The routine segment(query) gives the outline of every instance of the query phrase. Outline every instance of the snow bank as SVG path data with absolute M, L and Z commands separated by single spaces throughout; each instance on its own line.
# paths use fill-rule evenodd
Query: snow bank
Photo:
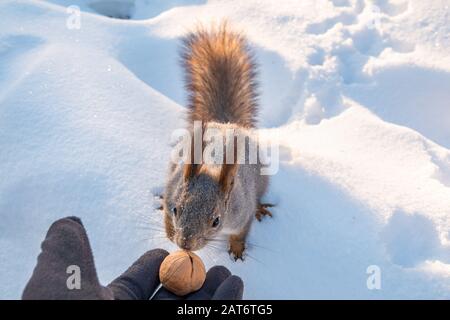
M 174 248 L 164 237 L 156 195 L 162 191 L 173 130 L 183 126 L 184 91 L 177 53 L 178 40 L 191 26 L 225 18 L 248 35 L 260 65 L 262 134 L 281 143 L 281 169 L 272 181 L 267 200 L 277 203 L 273 219 L 254 224 L 250 237 L 247 261 L 234 263 L 228 257 L 225 248 L 201 250 L 206 265 L 224 264 L 246 281 L 245 298 L 448 298 L 450 294 L 450 106 L 450 29 L 448 0 L 421 1 L 414 0 L 228 1 L 62 0 L 40 1 L 27 0 L 0 2 L 0 164 L 0 298 L 18 298 L 35 265 L 39 245 L 50 223 L 61 216 L 78 215 L 83 219 L 90 236 L 101 281 L 106 284 L 126 268 L 138 256 L 152 247 Z M 381 290 L 368 290 L 366 269 L 373 264 L 381 268 Z M 73 12 L 66 9 L 75 4 L 82 10 L 79 30 L 66 26 Z

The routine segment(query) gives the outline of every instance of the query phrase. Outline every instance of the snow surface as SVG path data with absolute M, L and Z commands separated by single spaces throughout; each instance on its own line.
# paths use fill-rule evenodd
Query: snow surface
M 171 131 L 183 127 L 185 94 L 178 59 L 179 38 L 198 22 L 207 23 L 225 18 L 248 35 L 260 65 L 261 101 L 261 133 L 281 143 L 281 170 L 273 177 L 267 200 L 277 203 L 273 218 L 253 225 L 247 261 L 233 263 L 223 248 L 199 251 L 207 265 L 224 264 L 245 280 L 245 298 L 338 298 L 381 299 L 450 298 L 450 0 L 321 0 L 247 1 L 79 0 L 1 0 L 0 11 L 0 298 L 18 298 L 35 265 L 40 243 L 50 223 L 63 216 L 74 215 L 82 217 L 91 240 L 100 279 L 105 285 L 147 250 L 155 247 L 174 248 L 164 237 L 156 195 L 162 191 L 171 145 Z M 381 269 L 381 290 L 368 290 L 366 269 L 373 264 Z M 69 5 L 77 5 L 82 9 L 80 29 L 68 29 Z

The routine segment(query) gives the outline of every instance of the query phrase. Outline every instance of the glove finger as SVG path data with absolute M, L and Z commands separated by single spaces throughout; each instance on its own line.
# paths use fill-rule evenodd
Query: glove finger
M 162 262 L 169 253 L 162 249 L 155 249 L 145 253 L 126 271 L 107 286 L 113 291 L 115 299 L 122 300 L 148 300 L 160 283 L 159 276 L 159 269 Z
M 213 296 L 217 289 L 227 278 L 231 276 L 231 272 L 227 268 L 223 266 L 214 266 L 207 272 L 205 282 L 201 289 L 187 296 L 187 299 L 192 300 L 202 300 L 209 299 Z
M 87 234 L 79 218 L 73 217 L 58 220 L 52 224 L 47 233 L 46 237 L 41 246 L 42 250 L 38 258 L 38 262 L 34 270 L 31 278 L 24 290 L 22 298 L 25 299 L 112 299 L 112 294 L 99 284 L 98 278 L 96 272 L 93 258 Z M 70 279 L 73 279 L 73 284 L 77 290 L 72 290 L 69 288 L 71 283 Z M 78 280 L 76 273 L 78 269 Z
M 217 289 L 212 298 L 212 300 L 242 300 L 243 294 L 244 286 L 243 282 L 239 276 L 232 275 L 223 282 Z

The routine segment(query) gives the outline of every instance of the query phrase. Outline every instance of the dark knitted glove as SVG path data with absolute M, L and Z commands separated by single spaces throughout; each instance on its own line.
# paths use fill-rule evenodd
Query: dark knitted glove
M 157 249 L 146 252 L 124 273 L 106 287 L 99 284 L 92 253 L 87 235 L 80 219 L 73 217 L 68 217 L 54 222 L 48 231 L 45 239 L 42 244 L 42 249 L 32 276 L 25 288 L 22 297 L 24 299 L 138 299 L 149 299 L 159 284 L 159 266 L 168 254 L 165 250 Z M 232 276 L 226 267 L 216 266 L 208 270 L 204 286 L 200 290 L 185 297 L 178 297 L 163 288 L 159 290 L 153 299 L 242 299 L 243 291 L 243 282 L 238 276 Z M 79 284 L 74 279 L 75 275 L 74 268 L 79 268 Z

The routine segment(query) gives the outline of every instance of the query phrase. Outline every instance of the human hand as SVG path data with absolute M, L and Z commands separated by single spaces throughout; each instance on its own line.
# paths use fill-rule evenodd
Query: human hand
M 75 217 L 71 217 L 58 220 L 52 224 L 42 245 L 42 251 L 38 258 L 38 262 L 31 278 L 24 290 L 22 299 L 117 299 L 121 300 L 140 299 L 149 299 L 159 286 L 159 268 L 164 258 L 168 255 L 167 251 L 160 249 L 150 250 L 144 254 L 124 273 L 105 287 L 99 283 L 92 253 L 87 235 L 80 219 Z M 243 282 L 239 277 L 231 275 L 230 271 L 222 266 L 215 266 L 208 271 L 205 282 L 201 289 L 184 297 L 179 297 L 163 288 L 156 293 L 153 299 L 237 299 L 242 299 L 243 291 Z M 67 285 L 67 280 L 70 275 L 66 273 L 67 267 L 72 265 L 79 266 L 82 276 L 79 288 L 70 290 Z

